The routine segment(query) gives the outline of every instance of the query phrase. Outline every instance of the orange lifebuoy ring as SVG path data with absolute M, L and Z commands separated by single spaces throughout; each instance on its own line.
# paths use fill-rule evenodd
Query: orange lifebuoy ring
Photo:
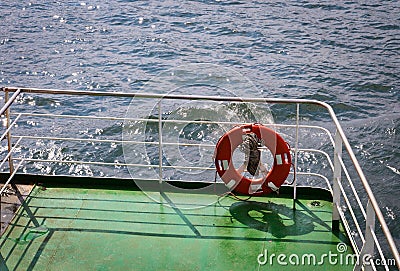
M 279 188 L 285 181 L 289 173 L 291 166 L 291 158 L 289 146 L 283 138 L 273 130 L 260 124 L 247 124 L 235 127 L 223 135 L 219 140 L 216 146 L 215 153 L 215 163 L 216 169 L 219 175 L 229 189 L 242 194 L 257 195 L 267 194 Z M 238 146 L 243 143 L 245 136 L 253 132 L 265 145 L 271 152 L 274 158 L 273 166 L 266 176 L 258 179 L 250 179 L 240 174 L 233 164 L 232 159 L 233 153 Z

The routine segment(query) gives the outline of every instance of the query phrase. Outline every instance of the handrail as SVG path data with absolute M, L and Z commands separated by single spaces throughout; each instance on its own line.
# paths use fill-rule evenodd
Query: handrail
M 14 92 L 19 91 L 22 93 L 49 94 L 79 95 L 84 96 L 102 96 L 132 98 L 153 98 L 160 99 L 183 100 L 199 100 L 212 101 L 245 102 L 251 102 L 258 103 L 262 102 L 266 103 L 287 104 L 299 103 L 302 104 L 313 104 L 323 106 L 321 107 L 330 106 L 323 102 L 317 100 L 309 99 L 293 99 L 271 98 L 230 97 L 218 96 L 185 95 L 178 95 L 146 93 L 134 93 L 114 92 L 92 91 L 65 90 L 53 89 L 24 88 L 10 87 L 6 87 L 2 89 L 5 91 Z
M 293 99 L 271 98 L 228 97 L 216 96 L 182 95 L 153 94 L 149 93 L 131 93 L 113 92 L 91 91 L 68 90 L 29 88 L 3 87 L 1 91 L 10 92 L 15 92 L 13 96 L 7 102 L 0 111 L 0 115 L 4 113 L 10 106 L 20 93 L 51 94 L 77 95 L 92 96 L 100 96 L 134 98 L 153 98 L 157 99 L 192 100 L 213 101 L 236 102 L 268 103 L 281 104 L 313 104 L 325 108 L 328 112 L 336 128 L 337 133 L 342 141 L 364 188 L 367 196 L 375 215 L 381 226 L 388 243 L 391 251 L 395 259 L 397 267 L 400 269 L 400 256 L 398 250 L 381 211 L 371 188 L 360 166 L 348 140 L 336 116 L 332 107 L 328 103 L 310 99 Z

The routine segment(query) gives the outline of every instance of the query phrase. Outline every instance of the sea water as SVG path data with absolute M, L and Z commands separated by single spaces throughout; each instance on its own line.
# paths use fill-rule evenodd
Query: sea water
M 359 2 L 355 1 L 118 1 L 71 0 L 67 1 L 33 1 L 1 1 L 0 6 L 0 85 L 118 92 L 140 92 L 148 81 L 166 71 L 195 63 L 206 63 L 231 70 L 252 82 L 251 88 L 230 84 L 236 96 L 316 99 L 329 103 L 335 110 L 378 201 L 398 244 L 400 236 L 400 209 L 398 201 L 400 194 L 400 157 L 399 142 L 400 108 L 399 104 L 400 70 L 400 5 L 398 1 Z M 45 96 L 41 97 L 25 94 L 18 101 L 19 105 L 27 110 L 37 105 L 46 112 L 65 114 L 124 115 L 130 103 L 124 99 L 97 99 Z M 122 146 L 113 145 L 72 148 L 55 146 L 43 141 L 38 141 L 20 151 L 34 158 L 74 160 L 79 153 L 87 160 L 123 163 Z M 19 125 L 27 133 L 37 126 L 49 126 L 53 134 L 67 136 L 71 134 L 88 138 L 114 136 L 122 133 L 122 123 L 109 124 L 98 122 L 96 128 L 81 126 L 76 121 L 67 119 L 60 123 L 39 123 L 33 119 Z M 74 175 L 111 175 L 116 172 L 106 172 L 84 165 L 65 166 L 64 171 Z M 190 94 L 221 95 L 212 88 L 187 90 L 182 88 L 177 92 Z M 55 167 L 37 163 L 33 168 L 42 173 L 52 174 Z M 150 92 L 169 92 L 156 86 Z M 214 80 L 222 79 L 215 75 Z

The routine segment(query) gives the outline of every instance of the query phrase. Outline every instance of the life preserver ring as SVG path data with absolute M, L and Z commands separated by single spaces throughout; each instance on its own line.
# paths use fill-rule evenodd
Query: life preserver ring
M 215 165 L 219 176 L 224 182 L 228 189 L 244 194 L 253 195 L 261 195 L 270 193 L 278 189 L 285 181 L 289 173 L 292 164 L 289 146 L 283 138 L 273 130 L 260 124 L 247 124 L 235 127 L 223 135 L 219 140 L 216 146 L 215 153 Z M 273 166 L 266 176 L 258 179 L 250 179 L 240 174 L 234 166 L 232 160 L 233 153 L 238 146 L 243 143 L 243 139 L 250 133 L 254 133 L 271 152 L 274 158 Z

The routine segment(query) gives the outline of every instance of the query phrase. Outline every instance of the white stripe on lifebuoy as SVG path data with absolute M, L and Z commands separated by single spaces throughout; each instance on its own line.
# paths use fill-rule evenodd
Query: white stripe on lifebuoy
M 236 185 L 236 181 L 232 179 L 232 180 L 227 183 L 226 186 L 229 188 L 227 189 L 231 189 Z
M 277 155 L 276 156 L 276 161 L 277 165 L 282 165 L 283 163 L 282 162 L 282 158 L 280 154 L 279 154 Z
M 270 188 L 274 191 L 276 191 L 280 189 L 272 182 L 270 182 L 267 184 L 269 188 Z
M 222 160 L 222 166 L 224 170 L 228 170 L 229 168 L 229 164 L 228 160 Z

